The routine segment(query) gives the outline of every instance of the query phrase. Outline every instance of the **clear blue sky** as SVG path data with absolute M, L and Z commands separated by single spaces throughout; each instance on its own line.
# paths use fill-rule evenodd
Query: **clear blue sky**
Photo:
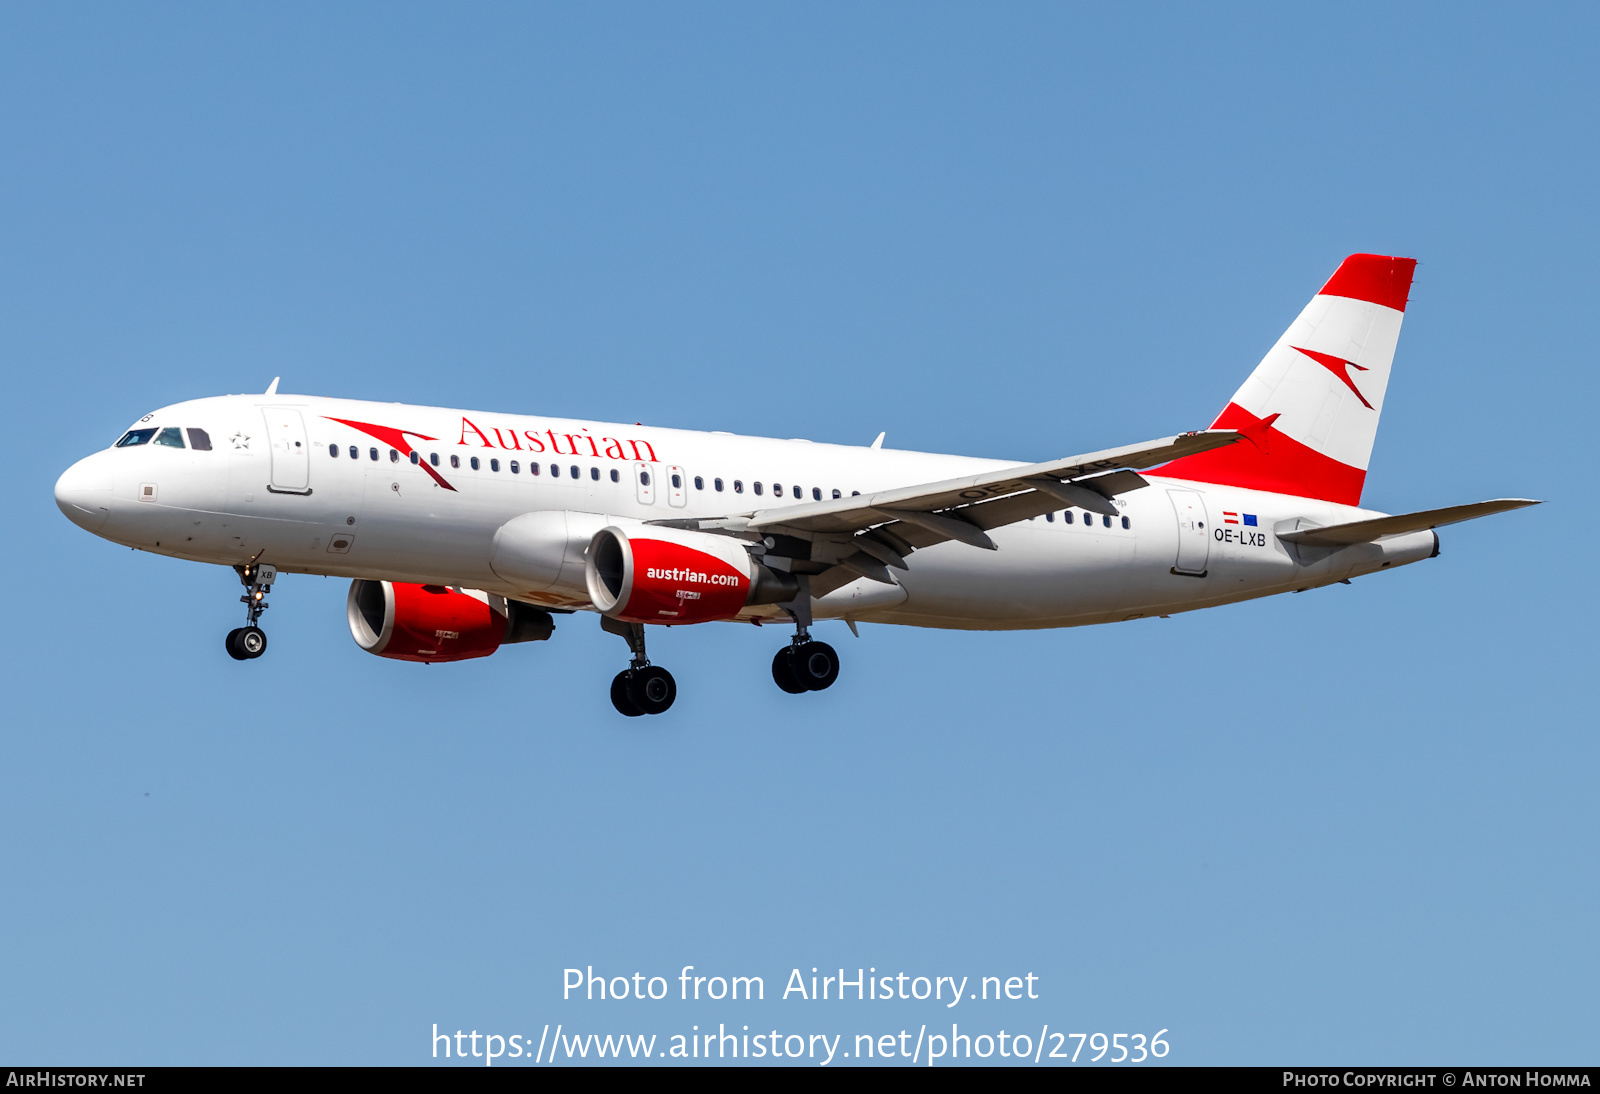
M 720 1023 L 803 1032 L 892 1032 L 953 1017 L 927 1005 L 562 1004 L 560 969 L 761 974 L 773 996 L 793 967 L 1039 977 L 1040 999 L 953 1016 L 967 1029 L 1169 1032 L 1177 1063 L 1595 1062 L 1597 943 L 1594 489 L 1597 23 L 1593 5 L 760 5 L 145 5 L 0 8 L 0 352 L 12 415 L 0 646 L 0 1060 L 33 1063 L 424 1062 L 431 1026 L 538 1035 L 541 1026 L 667 1034 Z M 347 635 L 343 581 L 289 576 L 274 593 L 268 657 L 239 665 L 221 647 L 240 612 L 233 573 L 130 552 L 78 531 L 53 506 L 54 477 L 154 406 L 283 381 L 284 390 L 768 434 L 1034 460 L 1203 427 L 1343 255 L 1357 250 L 1421 259 L 1365 500 L 1395 512 L 1515 494 L 1550 504 L 1446 531 L 1440 559 L 1340 587 L 1170 619 L 1050 633 L 962 634 L 832 625 L 845 670 L 829 693 L 790 698 L 767 675 L 778 633 L 717 625 L 667 632 L 651 646 L 682 687 L 670 716 L 625 723 L 604 698 L 625 651 L 588 616 L 562 620 L 553 642 L 429 669 L 367 656 Z

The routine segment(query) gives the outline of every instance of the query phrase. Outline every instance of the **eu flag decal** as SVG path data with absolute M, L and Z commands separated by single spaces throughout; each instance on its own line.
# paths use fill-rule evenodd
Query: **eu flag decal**
M 1243 521 L 1243 525 L 1248 526 L 1257 526 L 1257 515 L 1246 513 L 1242 515 Z

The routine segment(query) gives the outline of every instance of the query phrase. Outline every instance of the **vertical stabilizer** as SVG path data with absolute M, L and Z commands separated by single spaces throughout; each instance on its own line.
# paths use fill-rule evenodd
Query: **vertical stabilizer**
M 1352 505 L 1359 504 L 1416 260 L 1358 253 L 1347 258 L 1260 363 L 1212 425 L 1245 433 L 1246 440 L 1224 448 L 1189 456 L 1152 470 L 1150 474 L 1310 497 Z

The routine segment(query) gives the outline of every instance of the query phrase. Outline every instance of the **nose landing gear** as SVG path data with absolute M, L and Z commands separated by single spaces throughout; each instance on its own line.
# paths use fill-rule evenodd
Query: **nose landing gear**
M 611 701 L 618 712 L 628 717 L 661 714 L 671 707 L 676 697 L 676 684 L 671 674 L 663 668 L 651 665 L 646 655 L 644 625 L 636 623 L 624 623 L 602 615 L 601 628 L 626 639 L 633 656 L 631 666 L 613 678 L 610 690 Z
M 230 631 L 225 640 L 225 646 L 229 655 L 237 660 L 250 660 L 260 657 L 265 651 L 268 642 L 265 633 L 257 624 L 260 616 L 269 606 L 265 599 L 277 575 L 275 567 L 253 563 L 234 567 L 247 591 L 239 600 L 247 606 L 247 626 Z
M 225 640 L 226 651 L 236 660 L 248 660 L 261 656 L 265 651 L 267 640 L 264 630 L 252 625 L 230 631 Z

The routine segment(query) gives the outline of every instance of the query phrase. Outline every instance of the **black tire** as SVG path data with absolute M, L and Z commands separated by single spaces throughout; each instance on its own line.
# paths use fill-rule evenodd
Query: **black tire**
M 791 660 L 792 670 L 796 681 L 807 690 L 818 691 L 828 688 L 837 680 L 840 667 L 839 658 L 834 648 L 824 642 L 812 641 L 793 648 Z
M 780 689 L 789 694 L 801 694 L 807 690 L 796 677 L 792 661 L 793 647 L 786 646 L 776 652 L 772 664 L 772 674 L 774 681 Z
M 625 669 L 613 679 L 610 690 L 610 697 L 615 709 L 626 717 L 637 717 L 642 716 L 644 712 L 637 707 L 629 696 L 627 687 L 629 671 Z
M 628 697 L 641 712 L 648 715 L 662 714 L 672 706 L 676 696 L 676 685 L 671 673 L 658 666 L 650 666 L 628 673 L 626 688 Z
M 265 652 L 267 645 L 267 636 L 259 627 L 249 626 L 236 631 L 233 644 L 240 652 L 242 659 L 254 659 L 259 657 Z
M 249 656 L 237 647 L 236 640 L 242 628 L 236 628 L 228 633 L 225 640 L 225 647 L 230 657 L 236 660 L 247 660 Z

